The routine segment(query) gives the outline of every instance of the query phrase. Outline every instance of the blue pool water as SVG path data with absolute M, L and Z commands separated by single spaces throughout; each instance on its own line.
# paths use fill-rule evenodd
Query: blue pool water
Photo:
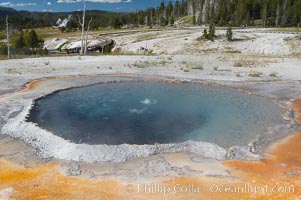
M 139 144 L 176 143 L 191 140 L 212 142 L 224 147 L 229 147 L 233 145 L 245 145 L 259 133 L 265 132 L 267 128 L 282 122 L 282 116 L 283 110 L 264 98 L 249 95 L 230 88 L 220 87 L 211 87 L 198 84 L 127 82 L 113 83 L 99 84 L 91 86 L 60 91 L 37 100 L 27 121 L 35 122 L 41 127 L 75 143 L 100 144 Z

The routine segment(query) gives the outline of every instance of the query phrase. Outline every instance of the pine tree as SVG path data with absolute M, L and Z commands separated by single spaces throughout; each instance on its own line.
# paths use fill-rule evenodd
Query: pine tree
M 263 1 L 262 15 L 263 27 L 266 27 L 267 21 L 267 14 L 268 10 L 267 12 L 268 6 L 266 1 Z
M 219 7 L 218 5 L 217 15 L 218 23 L 220 26 L 224 25 L 227 20 L 227 10 L 226 5 L 227 1 L 223 0 L 219 0 L 218 3 Z
M 174 18 L 172 14 L 170 21 L 170 25 L 173 26 L 174 24 Z
M 226 36 L 228 41 L 232 41 L 233 40 L 233 36 L 232 27 L 229 25 L 227 29 Z
M 25 44 L 24 33 L 22 30 L 21 32 L 15 43 L 15 48 L 17 49 L 21 49 L 25 47 Z
M 39 40 L 37 35 L 35 31 L 36 30 L 31 30 L 26 36 L 26 46 L 31 48 L 35 48 L 39 46 Z
M 287 15 L 286 17 L 287 12 L 287 9 L 288 5 L 287 7 L 288 0 L 284 0 L 283 7 L 282 15 L 281 22 L 281 26 L 284 27 L 287 21 Z
M 161 2 L 158 13 L 159 17 L 158 15 L 158 19 L 159 21 L 158 22 L 160 26 L 165 26 L 167 24 L 166 21 L 166 8 L 164 2 L 165 1 L 161 1 Z
M 187 12 L 188 8 L 187 1 L 183 0 L 181 1 L 180 10 L 180 16 L 182 17 L 187 15 L 188 13 Z
M 214 23 L 211 23 L 209 27 L 209 31 L 208 38 L 209 40 L 214 41 L 215 35 L 215 27 Z
M 205 0 L 205 23 L 208 23 L 210 18 L 210 1 L 209 0 Z
M 211 24 L 215 23 L 215 8 L 213 4 L 211 7 L 210 5 L 210 22 Z
M 278 27 L 279 25 L 280 11 L 280 4 L 279 0 L 277 2 L 277 6 L 276 15 L 275 26 Z
M 193 25 L 196 25 L 196 19 L 195 12 L 192 17 L 192 21 Z
M 173 13 L 174 13 L 175 17 L 178 18 L 179 16 L 179 0 L 176 0 Z
M 173 5 L 171 1 L 169 0 L 168 4 L 166 8 L 166 15 L 168 18 L 172 16 L 173 10 Z
M 200 25 L 202 24 L 202 12 L 200 8 L 197 20 L 197 24 Z
M 113 25 L 112 23 L 113 27 L 113 28 L 118 29 L 121 27 L 121 23 L 119 19 L 120 18 L 115 18 L 113 21 Z
M 103 54 L 110 54 L 111 52 L 111 48 L 109 44 L 105 45 L 103 50 Z

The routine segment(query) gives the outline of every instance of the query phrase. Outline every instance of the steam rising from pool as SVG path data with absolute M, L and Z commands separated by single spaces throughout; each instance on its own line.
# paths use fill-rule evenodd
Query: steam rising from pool
M 229 147 L 235 145 L 245 145 L 259 133 L 265 132 L 267 128 L 282 122 L 281 114 L 283 110 L 266 99 L 248 95 L 230 88 L 209 87 L 197 84 L 183 84 L 130 82 L 101 84 L 62 91 L 49 95 L 36 101 L 35 105 L 32 109 L 28 121 L 36 123 L 41 127 L 52 132 L 61 137 L 74 143 L 103 144 L 115 145 L 122 144 L 156 144 L 178 143 L 190 140 L 215 143 L 223 147 Z

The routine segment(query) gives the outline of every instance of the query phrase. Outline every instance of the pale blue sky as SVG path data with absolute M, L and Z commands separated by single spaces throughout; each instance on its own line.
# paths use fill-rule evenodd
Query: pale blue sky
M 81 10 L 83 6 L 81 0 L 0 0 L 0 6 L 6 7 L 10 7 L 18 10 L 41 11 L 53 11 L 57 12 L 66 11 L 74 11 Z M 147 8 L 148 7 L 155 7 L 159 5 L 162 0 L 87 0 L 87 9 L 92 10 L 92 9 L 97 10 L 104 10 L 120 12 L 129 12 Z M 165 0 L 166 3 L 169 0 Z

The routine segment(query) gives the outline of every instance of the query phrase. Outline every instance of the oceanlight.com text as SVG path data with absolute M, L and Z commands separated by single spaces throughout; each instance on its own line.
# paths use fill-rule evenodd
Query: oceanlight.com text
M 176 183 L 172 185 L 168 184 L 155 183 L 151 184 L 128 184 L 128 192 L 135 193 L 161 194 L 164 195 L 172 194 L 176 193 L 180 194 L 191 193 L 204 193 L 202 192 L 211 193 L 227 193 L 248 194 L 255 195 L 259 194 L 261 195 L 265 194 L 288 193 L 295 193 L 295 186 L 293 185 L 280 184 L 274 185 L 248 184 L 250 183 L 242 184 L 238 184 L 228 185 L 218 184 L 214 183 L 206 185 L 186 184 L 178 184 Z

